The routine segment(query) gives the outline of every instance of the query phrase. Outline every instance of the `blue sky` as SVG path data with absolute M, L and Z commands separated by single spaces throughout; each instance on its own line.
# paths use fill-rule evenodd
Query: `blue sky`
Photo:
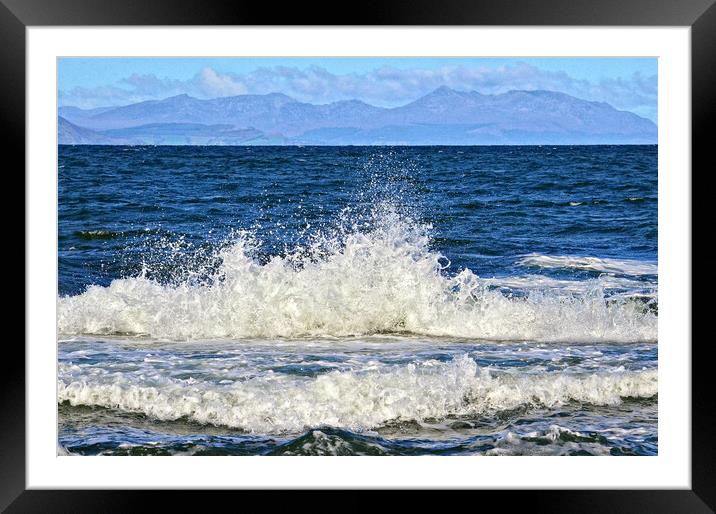
M 375 105 L 390 107 L 405 104 L 443 85 L 459 90 L 476 90 L 486 94 L 497 94 L 514 89 L 546 89 L 559 91 L 589 100 L 604 101 L 619 109 L 631 111 L 657 121 L 657 59 L 652 58 L 170 58 L 61 58 L 58 63 L 58 91 L 60 105 L 88 108 L 122 105 L 185 93 L 199 98 L 280 92 L 302 101 L 321 103 L 350 99 L 359 99 Z

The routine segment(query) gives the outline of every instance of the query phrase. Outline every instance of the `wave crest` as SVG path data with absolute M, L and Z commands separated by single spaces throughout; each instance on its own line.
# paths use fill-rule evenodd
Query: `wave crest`
M 616 405 L 627 397 L 651 398 L 657 394 L 657 370 L 604 372 L 591 374 L 529 374 L 491 373 L 466 355 L 449 362 L 429 361 L 368 371 L 334 371 L 311 379 L 278 374 L 271 374 L 228 385 L 174 380 L 157 375 L 149 379 L 103 371 L 90 376 L 82 375 L 79 366 L 60 364 L 58 399 L 74 405 L 99 406 L 140 413 L 162 420 L 188 419 L 196 422 L 227 426 L 260 433 L 296 432 L 306 428 L 326 425 L 354 430 L 370 429 L 392 420 L 412 420 L 437 419 L 452 415 L 479 415 L 511 410 L 523 406 L 555 407 L 572 400 L 599 405 Z
M 525 256 L 518 261 L 519 265 L 527 267 L 556 268 L 568 268 L 613 274 L 635 276 L 652 275 L 656 275 L 658 271 L 658 267 L 656 264 L 633 260 L 603 258 L 580 256 L 554 256 L 538 254 L 531 254 Z
M 563 295 L 547 290 L 534 290 L 522 298 L 504 296 L 467 268 L 452 276 L 445 272 L 447 257 L 430 249 L 427 227 L 406 221 L 393 212 L 383 213 L 377 225 L 370 231 L 355 230 L 289 256 L 275 256 L 263 263 L 254 258 L 255 246 L 246 235 L 219 253 L 221 265 L 209 283 L 163 284 L 142 276 L 115 280 L 107 287 L 91 286 L 80 295 L 58 299 L 58 331 L 64 335 L 93 334 L 97 335 L 132 334 L 175 340 L 198 339 L 343 336 L 385 333 L 407 333 L 477 339 L 589 342 L 600 341 L 630 342 L 657 340 L 657 316 L 638 301 L 606 299 L 600 287 L 584 295 Z

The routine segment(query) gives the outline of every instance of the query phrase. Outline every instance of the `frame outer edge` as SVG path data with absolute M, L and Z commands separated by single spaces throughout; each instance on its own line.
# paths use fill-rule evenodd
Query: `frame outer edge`
M 13 182 L 22 184 L 23 191 L 22 198 L 24 203 L 25 193 L 25 55 L 26 48 L 25 26 L 4 4 L 0 2 L 0 61 L 2 65 L 2 79 L 0 83 L 0 137 L 3 142 L 4 168 L 8 175 L 15 175 Z M 17 344 L 17 348 L 8 348 L 10 365 L 3 366 L 0 393 L 0 405 L 2 409 L 0 464 L 0 511 L 25 489 L 25 338 L 23 333 L 22 344 L 13 337 L 11 347 Z M 25 225 L 23 235 L 18 239 L 23 241 L 22 252 L 23 264 L 26 256 Z M 23 291 L 23 309 L 26 305 L 25 283 L 16 291 Z M 22 170 L 22 183 L 18 177 Z
M 714 124 L 716 120 L 716 2 L 692 25 L 692 162 L 691 181 L 697 169 L 702 178 L 716 170 L 716 158 L 713 150 Z M 713 436 L 715 395 L 712 379 L 713 371 L 711 341 L 702 334 L 697 340 L 692 339 L 692 490 L 712 509 L 716 509 L 716 441 Z M 700 313 L 703 320 L 709 315 L 710 306 L 708 301 L 696 302 L 692 291 L 692 322 L 695 313 Z M 701 239 L 693 237 L 693 221 L 705 218 L 699 215 L 694 216 L 695 199 L 692 186 L 692 274 L 694 270 L 693 251 L 694 241 L 701 245 Z M 706 202 L 698 202 L 705 206 L 712 200 L 706 197 Z
M 25 24 L 63 25 L 72 22 L 76 24 L 93 24 L 93 20 L 100 22 L 110 14 L 117 14 L 117 8 L 104 10 L 99 4 L 83 13 L 80 9 L 60 14 L 58 9 L 69 3 L 78 8 L 82 1 L 57 2 L 52 5 L 42 0 L 27 0 L 25 9 L 13 0 L 0 2 L 0 52 L 5 80 L 0 81 L 0 115 L 3 122 L 0 129 L 8 150 L 16 155 L 15 165 L 24 168 L 24 132 L 17 129 L 25 126 Z M 692 106 L 692 127 L 693 169 L 716 170 L 716 162 L 710 149 L 709 131 L 716 117 L 716 4 L 709 0 L 683 2 L 681 16 L 666 8 L 658 17 L 662 24 L 692 24 Z M 699 394 L 692 395 L 693 446 L 697 451 L 692 453 L 692 485 L 694 494 L 689 494 L 689 501 L 699 499 L 704 512 L 711 511 L 716 503 L 716 494 L 713 489 L 716 466 L 716 443 L 711 434 L 714 399 L 713 386 L 708 380 L 710 373 L 705 342 L 703 346 L 693 345 L 692 389 Z M 23 504 L 28 506 L 29 496 L 40 499 L 29 493 L 21 494 L 25 488 L 25 433 L 24 428 L 25 360 L 23 349 L 17 366 L 5 369 L 4 385 L 0 390 L 0 401 L 5 413 L 22 413 L 22 416 L 9 416 L 4 419 L 3 450 L 0 454 L 0 511 L 20 495 L 10 509 L 14 511 Z M 128 9 L 111 24 L 132 24 L 141 21 L 135 9 Z M 383 23 L 395 23 L 403 12 L 389 9 Z M 625 23 L 648 25 L 652 16 L 643 16 L 641 23 L 635 23 L 631 12 Z M 416 17 L 406 14 L 405 21 L 420 24 Z M 539 24 L 544 21 L 543 14 L 530 23 Z M 585 22 L 567 15 L 575 25 Z M 493 15 L 488 14 L 485 21 L 494 24 Z M 223 23 L 236 23 L 236 18 L 230 17 Z M 7 6 L 14 3 L 13 10 L 19 14 L 19 19 Z M 474 21 L 474 16 L 467 16 L 465 24 Z M 170 14 L 163 24 L 172 24 Z M 200 15 L 198 22 L 210 22 Z M 561 16 L 547 15 L 552 21 Z M 175 18 L 174 24 L 181 24 L 183 20 Z M 609 17 L 614 20 L 615 13 L 610 11 Z M 155 19 L 155 14 L 150 13 L 148 19 Z M 701 312 L 706 308 L 693 305 Z M 107 493 L 107 499 L 117 495 Z M 71 496 L 79 501 L 78 493 Z M 23 244 L 23 258 L 27 254 Z
M 304 2 L 285 3 L 279 10 L 271 3 L 225 0 L 156 0 L 149 2 L 141 0 L 2 0 L 25 25 L 59 26 L 66 25 L 181 25 L 186 26 L 209 25 L 361 25 L 464 25 L 546 25 L 691 26 L 711 4 L 713 0 L 574 0 L 550 0 L 544 3 L 537 0 L 505 0 L 498 2 L 483 0 L 414 0 L 405 3 L 398 0 L 375 2 L 368 8 L 353 9 L 342 14 L 320 3 L 308 4 Z
M 237 504 L 276 504 L 290 495 L 304 500 L 315 491 L 219 491 L 195 490 L 149 491 L 145 490 L 125 491 L 112 490 L 58 491 L 46 491 L 34 490 L 23 493 L 7 510 L 7 514 L 33 512 L 131 512 L 153 500 L 161 502 L 167 510 L 176 504 L 181 512 L 204 511 L 208 504 L 223 502 Z M 490 491 L 450 491 L 451 499 L 455 500 L 454 494 L 473 504 L 482 504 L 486 500 L 519 508 L 526 508 L 533 514 L 541 513 L 572 512 L 583 514 L 603 514 L 607 512 L 671 513 L 708 514 L 713 512 L 694 492 L 685 490 L 634 491 L 616 490 L 565 491 L 555 490 L 536 491 L 532 490 L 509 491 L 494 490 Z M 376 492 L 385 496 L 388 491 L 358 491 L 335 490 L 329 492 L 345 492 L 344 499 L 366 505 L 368 495 Z M 419 501 L 424 505 L 438 496 L 430 493 L 446 491 L 413 490 L 407 491 L 411 499 Z M 317 512 L 335 510 L 335 503 L 322 503 L 311 502 Z M 444 508 L 444 500 L 439 505 Z

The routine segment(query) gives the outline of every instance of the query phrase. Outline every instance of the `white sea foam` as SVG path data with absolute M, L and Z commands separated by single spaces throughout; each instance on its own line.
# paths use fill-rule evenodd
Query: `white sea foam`
M 635 276 L 650 275 L 656 275 L 659 267 L 655 264 L 634 260 L 626 260 L 580 256 L 553 256 L 538 254 L 531 254 L 525 256 L 518 261 L 518 265 L 530 267 L 555 268 L 567 268 L 588 270 L 600 272 Z
M 557 425 L 551 425 L 547 431 L 534 431 L 522 434 L 515 433 L 509 430 L 502 433 L 495 439 L 495 447 L 487 450 L 484 455 L 569 455 L 573 452 L 582 452 L 586 450 L 593 455 L 610 455 L 610 447 L 595 440 L 593 434 L 579 432 Z
M 626 397 L 654 397 L 657 393 L 657 370 L 604 372 L 587 374 L 546 373 L 539 374 L 497 373 L 478 367 L 474 360 L 463 356 L 449 362 L 427 361 L 417 364 L 382 366 L 362 371 L 334 371 L 311 378 L 271 373 L 233 384 L 220 385 L 200 381 L 190 382 L 168 378 L 162 373 L 141 376 L 92 368 L 92 373 L 76 365 L 59 364 L 58 399 L 76 405 L 100 406 L 140 413 L 161 420 L 189 419 L 196 422 L 227 426 L 262 433 L 296 432 L 309 427 L 328 425 L 356 430 L 373 428 L 392 420 L 418 420 L 465 414 L 480 415 L 527 406 L 555 407 L 572 400 L 600 405 L 617 405 Z
M 488 288 L 489 284 L 467 268 L 456 275 L 445 273 L 446 257 L 430 249 L 427 229 L 389 212 L 369 231 L 354 230 L 342 237 L 321 244 L 320 249 L 297 256 L 275 257 L 263 264 L 256 259 L 250 238 L 243 238 L 220 253 L 221 268 L 210 284 L 185 283 L 166 285 L 142 276 L 115 280 L 107 287 L 91 286 L 81 295 L 58 299 L 58 331 L 64 335 L 145 334 L 152 337 L 176 340 L 199 339 L 338 336 L 399 333 L 488 339 L 587 342 L 602 341 L 631 342 L 657 340 L 657 316 L 635 301 L 606 301 L 600 288 L 592 288 L 584 295 L 563 295 L 547 289 L 530 290 L 528 298 L 512 298 Z M 552 262 L 540 257 L 539 262 Z
M 588 280 L 576 280 L 558 279 L 542 275 L 528 274 L 524 275 L 488 278 L 484 279 L 484 283 L 499 287 L 525 291 L 540 290 L 551 290 L 566 293 L 571 293 L 584 295 L 597 291 L 619 291 L 618 296 L 624 297 L 635 296 L 657 298 L 658 285 L 654 282 L 647 282 L 604 274 L 594 279 Z

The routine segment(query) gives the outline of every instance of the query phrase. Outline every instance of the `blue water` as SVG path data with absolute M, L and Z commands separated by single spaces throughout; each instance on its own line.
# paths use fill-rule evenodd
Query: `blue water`
M 577 454 L 648 455 L 657 453 L 657 146 L 465 147 L 140 147 L 59 146 L 59 451 L 75 454 Z

